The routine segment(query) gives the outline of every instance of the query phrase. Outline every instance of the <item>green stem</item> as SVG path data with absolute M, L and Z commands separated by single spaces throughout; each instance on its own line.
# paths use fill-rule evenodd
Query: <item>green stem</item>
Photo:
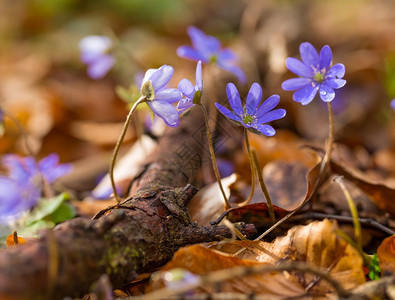
M 256 179 L 255 174 L 255 167 L 256 167 L 253 162 L 253 158 L 252 153 L 250 149 L 250 145 L 248 137 L 248 132 L 246 128 L 244 128 L 244 131 L 245 141 L 247 149 L 249 160 L 251 171 L 251 189 L 249 197 L 243 202 L 239 204 L 241 205 L 245 205 L 249 203 L 252 199 L 253 195 L 255 191 L 255 183 Z
M 253 159 L 255 166 L 256 172 L 257 170 L 258 179 L 261 189 L 266 199 L 267 204 L 271 223 L 274 224 L 275 222 L 275 217 L 273 205 L 269 194 L 266 186 L 263 179 L 262 172 L 256 153 L 254 149 L 251 150 Z
M 337 176 L 334 180 L 337 184 L 338 183 L 342 190 L 347 200 L 351 213 L 353 221 L 354 229 L 354 231 L 356 242 L 359 248 L 362 249 L 361 225 L 359 221 L 358 212 L 354 202 L 351 196 L 351 195 L 343 182 L 341 177 Z
M 217 181 L 222 194 L 225 202 L 226 208 L 226 209 L 231 208 L 231 206 L 228 200 L 221 182 L 221 179 L 217 165 L 213 146 L 210 129 L 208 112 L 203 104 L 201 104 L 201 105 L 204 115 L 206 130 L 208 141 L 209 150 L 215 175 Z
M 131 109 L 128 114 L 121 133 L 120 137 L 119 137 L 115 147 L 113 153 L 110 164 L 109 174 L 112 187 L 114 196 L 117 202 L 119 203 L 120 201 L 119 196 L 117 192 L 114 177 L 114 169 L 116 161 L 116 159 L 122 143 L 125 137 L 129 123 L 130 123 L 133 113 L 139 104 L 140 104 L 146 101 L 145 97 L 143 96 L 136 101 Z

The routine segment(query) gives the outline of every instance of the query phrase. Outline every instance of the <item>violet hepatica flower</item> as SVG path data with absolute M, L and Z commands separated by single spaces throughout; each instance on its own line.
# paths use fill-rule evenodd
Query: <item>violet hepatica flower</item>
M 191 26 L 187 30 L 189 36 L 192 42 L 192 46 L 185 45 L 178 48 L 177 51 L 178 56 L 197 61 L 201 61 L 204 63 L 215 63 L 219 67 L 236 75 L 240 82 L 246 82 L 246 76 L 242 70 L 237 64 L 238 57 L 233 51 L 227 48 L 221 48 L 221 44 L 217 38 L 207 35 L 196 27 Z
M 88 36 L 80 40 L 79 46 L 81 51 L 81 61 L 88 66 L 87 71 L 88 76 L 93 79 L 99 79 L 104 77 L 113 66 L 115 64 L 115 60 L 110 51 L 113 45 L 113 43 L 111 39 L 105 36 L 92 35 L 94 36 Z
M 226 91 L 229 103 L 233 111 L 231 111 L 225 107 L 215 102 L 215 104 L 219 111 L 231 120 L 255 133 L 261 133 L 267 136 L 273 136 L 276 132 L 274 128 L 266 123 L 283 118 L 287 112 L 283 109 L 274 109 L 280 101 L 280 97 L 277 95 L 272 95 L 259 106 L 262 96 L 262 87 L 257 83 L 253 83 L 248 93 L 245 106 L 243 108 L 239 93 L 236 87 L 233 83 L 228 83 L 226 87 Z
M 329 102 L 333 100 L 335 96 L 334 89 L 338 89 L 344 86 L 347 80 L 342 79 L 345 73 L 345 66 L 339 63 L 334 65 L 331 68 L 332 56 L 332 52 L 330 47 L 326 45 L 322 48 L 319 55 L 313 45 L 307 42 L 305 42 L 300 45 L 300 54 L 302 61 L 291 57 L 286 59 L 286 64 L 288 69 L 300 77 L 287 80 L 282 83 L 282 89 L 287 91 L 296 90 L 293 96 L 294 101 L 299 102 L 303 105 L 307 105 L 313 100 L 319 90 L 320 98 L 325 102 Z
M 37 163 L 33 157 L 20 157 L 16 155 L 5 155 L 2 161 L 3 165 L 9 170 L 9 176 L 0 176 L 0 216 L 5 220 L 9 220 L 15 218 L 21 213 L 30 209 L 37 204 L 40 199 L 42 191 L 42 181 L 43 177 L 49 183 L 51 183 L 71 170 L 71 165 L 67 164 L 58 165 L 58 158 L 57 154 L 51 154 Z
M 188 79 L 183 79 L 179 82 L 178 87 L 179 90 L 185 97 L 180 100 L 176 108 L 183 112 L 194 105 L 200 103 L 200 99 L 203 91 L 202 68 L 201 61 L 198 61 L 196 69 L 196 83 L 195 87 Z M 199 103 L 193 103 L 197 101 Z
M 395 109 L 395 99 L 393 99 L 390 104 L 391 107 L 394 111 Z
M 150 69 L 146 72 L 141 85 L 141 92 L 146 101 L 146 102 L 154 113 L 156 115 L 163 119 L 167 126 L 176 127 L 179 123 L 179 117 L 177 109 L 171 104 L 179 101 L 182 97 L 182 93 L 178 89 L 172 88 L 165 88 L 166 85 L 170 80 L 174 72 L 173 66 L 164 65 L 157 69 Z

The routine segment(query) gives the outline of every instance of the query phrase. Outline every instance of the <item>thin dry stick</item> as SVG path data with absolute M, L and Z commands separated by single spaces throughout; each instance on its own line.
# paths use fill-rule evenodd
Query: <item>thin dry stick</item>
M 148 300 L 165 299 L 168 297 L 187 292 L 200 286 L 221 282 L 238 277 L 246 276 L 264 273 L 287 271 L 299 271 L 316 275 L 329 283 L 334 289 L 339 297 L 348 297 L 351 293 L 346 290 L 324 270 L 315 266 L 300 262 L 288 262 L 277 266 L 268 265 L 250 266 L 237 267 L 216 271 L 200 277 L 199 279 L 192 283 L 186 283 L 180 287 L 171 289 L 167 288 L 164 288 L 145 295 L 141 297 L 125 298 L 132 300 Z
M 226 207 L 226 209 L 231 208 L 231 205 L 225 193 L 224 189 L 222 185 L 221 179 L 216 161 L 213 145 L 211 135 L 208 112 L 203 104 L 200 105 L 203 111 L 204 115 L 206 129 L 208 140 L 208 144 L 213 167 L 216 179 L 224 199 Z
M 311 219 L 323 219 L 325 218 L 332 219 L 343 222 L 352 223 L 353 223 L 353 218 L 348 216 L 333 215 L 314 212 L 308 212 L 293 217 L 291 220 L 293 221 Z M 366 218 L 359 218 L 359 222 L 364 225 L 367 225 L 378 229 L 388 234 L 389 235 L 395 235 L 395 231 L 372 219 Z
M 273 205 L 268 191 L 263 179 L 262 172 L 262 168 L 261 168 L 257 157 L 256 152 L 253 148 L 252 151 L 252 156 L 254 161 L 256 172 L 257 170 L 258 179 L 261 189 L 266 199 L 267 204 L 270 218 L 270 222 L 271 221 L 273 225 L 275 222 L 275 217 Z
M 116 187 L 114 177 L 114 169 L 116 161 L 116 159 L 122 143 L 126 134 L 127 130 L 129 124 L 134 111 L 139 104 L 143 103 L 147 99 L 143 96 L 141 96 L 134 104 L 127 116 L 123 129 L 114 149 L 110 164 L 109 174 L 112 187 L 114 196 L 117 202 L 118 202 L 119 204 L 120 200 Z

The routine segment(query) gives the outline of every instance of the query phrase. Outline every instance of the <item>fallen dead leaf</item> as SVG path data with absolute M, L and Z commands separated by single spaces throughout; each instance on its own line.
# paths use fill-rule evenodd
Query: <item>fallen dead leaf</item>
M 313 222 L 305 226 L 296 226 L 290 229 L 286 236 L 278 237 L 271 243 L 259 241 L 236 241 L 229 243 L 220 242 L 211 244 L 211 248 L 230 254 L 240 252 L 237 257 L 244 260 L 252 260 L 257 262 L 274 264 L 282 260 L 290 259 L 296 261 L 301 261 L 325 269 L 327 269 L 332 278 L 341 283 L 345 289 L 351 289 L 356 287 L 365 282 L 365 278 L 363 270 L 363 260 L 356 250 L 342 239 L 336 235 L 336 231 L 338 228 L 337 221 L 326 220 Z M 305 288 L 318 279 L 314 275 L 295 272 L 291 276 Z M 325 294 L 333 290 L 327 283 L 321 280 L 316 282 L 311 292 L 319 294 Z M 246 249 L 241 252 L 239 251 L 244 248 Z
M 225 203 L 217 182 L 215 182 L 207 186 L 202 189 L 193 197 L 188 206 L 188 210 L 192 221 L 196 221 L 200 226 L 210 225 L 210 222 L 216 220 L 224 211 L 225 207 Z M 236 174 L 232 174 L 232 175 L 225 178 L 221 179 L 222 184 L 225 190 L 225 193 L 229 200 L 230 192 L 229 186 L 236 182 L 237 178 Z
M 393 235 L 383 240 L 377 250 L 377 254 L 379 259 L 379 265 L 381 269 L 382 274 L 385 274 L 387 272 L 395 273 L 395 235 Z
M 393 205 L 393 200 L 395 197 L 395 189 L 390 187 L 384 183 L 379 181 L 375 181 L 367 179 L 360 171 L 345 166 L 341 163 L 335 160 L 331 160 L 331 167 L 334 172 L 345 177 L 347 179 L 355 184 L 369 196 L 373 203 L 374 203 L 382 210 L 389 213 L 393 216 L 395 216 L 395 205 Z
M 172 261 L 163 267 L 161 272 L 176 268 L 183 268 L 195 274 L 203 275 L 215 271 L 238 266 L 248 266 L 261 265 L 261 263 L 248 260 L 244 260 L 206 247 L 202 245 L 195 245 L 183 248 L 177 251 Z M 252 293 L 268 295 L 273 299 L 287 297 L 300 296 L 304 294 L 304 289 L 297 283 L 290 280 L 285 274 L 281 273 L 271 274 L 267 273 L 265 274 L 232 279 L 222 283 L 220 287 L 221 292 L 236 292 L 248 294 Z M 211 293 L 216 291 L 216 286 L 206 285 L 197 289 L 197 293 Z M 164 286 L 163 281 L 156 281 L 151 283 L 149 290 L 155 290 Z

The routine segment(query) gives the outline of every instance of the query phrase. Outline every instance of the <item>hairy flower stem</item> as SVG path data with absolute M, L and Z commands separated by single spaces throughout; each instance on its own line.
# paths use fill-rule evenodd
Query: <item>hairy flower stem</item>
M 134 104 L 128 114 L 123 128 L 120 136 L 119 137 L 113 152 L 110 164 L 109 174 L 112 187 L 114 196 L 117 202 L 118 202 L 119 204 L 120 200 L 116 187 L 114 177 L 114 166 L 115 168 L 116 159 L 122 143 L 124 139 L 129 125 L 133 114 L 138 105 L 146 101 L 146 98 L 142 95 Z
M 209 122 L 209 118 L 207 110 L 203 104 L 200 105 L 203 111 L 204 115 L 206 130 L 208 141 L 209 150 L 215 175 L 217 181 L 222 194 L 225 202 L 225 205 L 226 209 L 232 208 L 228 200 L 221 182 L 221 179 L 216 161 L 213 145 L 211 135 L 210 127 Z
M 261 189 L 266 199 L 267 204 L 271 223 L 274 224 L 275 222 L 275 217 L 273 205 L 268 191 L 263 179 L 262 173 L 262 169 L 257 158 L 256 151 L 253 149 L 251 149 L 253 159 L 256 171 L 257 171 L 258 179 Z
M 250 145 L 248 136 L 248 132 L 246 128 L 244 128 L 244 132 L 245 140 L 246 145 L 249 158 L 250 165 L 251 171 L 251 189 L 249 197 L 243 202 L 239 204 L 241 205 L 245 205 L 249 203 L 252 199 L 253 195 L 255 191 L 255 183 L 256 179 L 255 174 L 255 170 L 256 166 L 255 166 L 253 157 L 252 153 L 250 149 Z

